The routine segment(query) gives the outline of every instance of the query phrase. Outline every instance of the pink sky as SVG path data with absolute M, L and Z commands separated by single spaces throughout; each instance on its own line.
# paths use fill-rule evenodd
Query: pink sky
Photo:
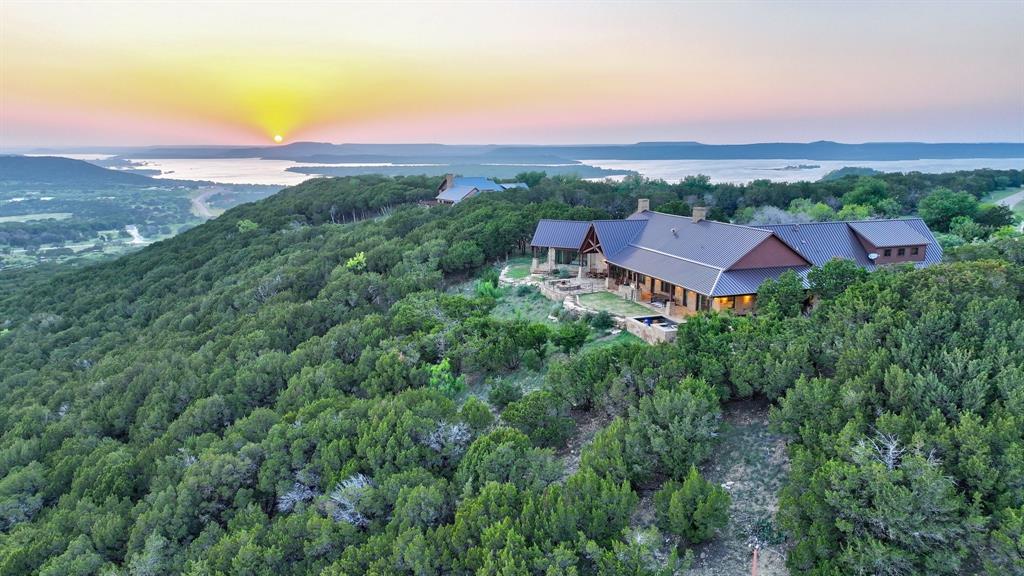
M 723 142 L 839 140 L 1024 141 L 1024 2 L 811 3 L 807 2 L 515 3 L 172 3 L 66 2 L 32 3 L 6 0 L 0 8 L 0 146 L 191 144 L 261 144 L 280 133 L 285 141 L 495 143 L 563 143 L 691 140 Z

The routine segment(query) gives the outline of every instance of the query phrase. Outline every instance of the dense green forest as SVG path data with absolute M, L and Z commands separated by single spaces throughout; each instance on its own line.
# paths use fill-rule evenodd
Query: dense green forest
M 724 406 L 747 397 L 771 401 L 771 427 L 786 438 L 792 469 L 768 531 L 784 541 L 793 574 L 1011 574 L 1024 572 L 1024 240 L 1012 231 L 1013 215 L 978 203 L 987 192 L 1021 184 L 1021 171 L 975 171 L 954 174 L 854 176 L 820 183 L 717 185 L 696 177 L 675 185 L 633 178 L 614 184 L 523 174 L 531 189 L 481 195 L 455 206 L 422 207 L 415 202 L 433 196 L 434 178 L 366 176 L 309 181 L 124 257 L 78 270 L 0 271 L 0 574 L 89 575 L 235 574 L 414 575 L 680 575 L 728 519 L 730 492 L 705 478 L 704 467 L 715 457 Z M 866 274 L 837 262 L 811 273 L 814 309 L 804 310 L 802 288 L 788 275 L 763 287 L 756 317 L 705 314 L 681 325 L 675 343 L 593 345 L 593 332 L 608 319 L 564 317 L 554 326 L 495 311 L 512 294 L 498 286 L 493 263 L 526 251 L 537 219 L 622 217 L 643 197 L 656 209 L 685 213 L 699 202 L 720 218 L 749 221 L 780 216 L 815 219 L 919 213 L 944 235 L 948 262 L 922 270 L 904 266 Z M 571 448 L 584 421 L 603 425 L 579 451 Z M 637 513 L 645 501 L 653 507 L 653 519 Z

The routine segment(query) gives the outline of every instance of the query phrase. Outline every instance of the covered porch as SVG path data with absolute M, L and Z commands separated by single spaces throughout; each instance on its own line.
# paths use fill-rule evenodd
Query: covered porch
M 609 263 L 606 286 L 608 290 L 627 300 L 631 300 L 647 307 L 653 311 L 675 320 L 680 320 L 702 311 L 724 311 L 728 310 L 740 315 L 752 312 L 756 298 L 754 294 L 712 297 L 673 283 L 648 275 L 614 265 Z

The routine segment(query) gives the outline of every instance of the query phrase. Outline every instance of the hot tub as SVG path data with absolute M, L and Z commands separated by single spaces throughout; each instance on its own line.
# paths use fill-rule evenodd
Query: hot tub
M 661 315 L 653 315 L 649 316 L 641 316 L 628 318 L 625 323 L 627 331 L 652 344 L 663 342 L 670 342 L 675 339 L 678 326 L 678 322 Z

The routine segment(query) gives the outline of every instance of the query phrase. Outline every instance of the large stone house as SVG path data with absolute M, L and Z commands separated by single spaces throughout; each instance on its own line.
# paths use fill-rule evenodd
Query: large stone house
M 807 271 L 836 258 L 851 260 L 867 270 L 880 265 L 908 262 L 921 267 L 942 261 L 942 249 L 924 222 L 918 218 L 746 226 L 707 220 L 705 208 L 693 208 L 693 216 L 680 216 L 650 211 L 648 200 L 640 199 L 637 212 L 625 219 L 590 221 L 543 220 L 538 223 L 531 243 L 534 253 L 532 273 L 544 273 L 560 267 L 578 267 L 579 278 L 604 278 L 604 287 L 628 299 L 654 305 L 668 317 L 681 317 L 702 310 L 731 310 L 739 315 L 753 311 L 759 286 L 768 278 L 776 278 L 791 269 L 806 281 Z

